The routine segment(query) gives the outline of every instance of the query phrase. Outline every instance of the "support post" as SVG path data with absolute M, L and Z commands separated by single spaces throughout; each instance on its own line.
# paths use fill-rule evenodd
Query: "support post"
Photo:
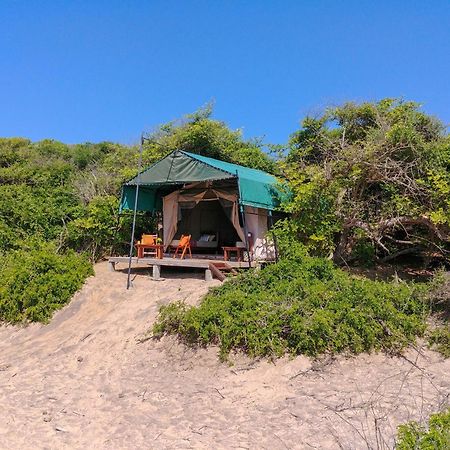
M 240 204 L 241 219 L 242 219 L 244 229 L 245 239 L 246 248 L 248 259 L 248 263 L 250 269 L 252 266 L 250 247 L 248 236 L 248 231 L 246 223 L 245 216 L 244 208 L 242 204 Z
M 248 231 L 246 223 L 245 216 L 244 207 L 241 202 L 241 194 L 239 182 L 239 178 L 238 171 L 236 171 L 236 179 L 238 188 L 238 192 L 239 210 L 241 215 L 241 219 L 243 224 L 245 237 L 245 241 L 248 259 L 248 264 L 250 269 L 252 266 L 251 257 L 249 245 L 248 235 Z
M 206 269 L 205 272 L 205 281 L 208 282 L 213 280 L 213 278 L 212 271 L 210 269 Z
M 160 278 L 161 270 L 160 266 L 155 264 L 155 265 L 152 266 L 153 272 L 152 276 L 153 280 L 159 280 Z
M 128 267 L 127 286 L 127 290 L 132 287 L 131 278 L 131 265 L 132 261 L 134 240 L 135 234 L 136 220 L 138 200 L 139 190 L 140 177 L 141 173 L 142 157 L 144 137 L 143 133 L 141 136 L 140 143 L 139 153 L 138 172 L 136 183 L 136 188 L 134 205 L 133 216 L 132 228 L 130 240 L 129 261 Z

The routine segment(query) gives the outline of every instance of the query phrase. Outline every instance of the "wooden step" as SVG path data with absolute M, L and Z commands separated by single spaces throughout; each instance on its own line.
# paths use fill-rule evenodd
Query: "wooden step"
M 223 282 L 226 278 L 225 272 L 231 273 L 233 275 L 237 275 L 238 272 L 231 266 L 225 262 L 210 262 L 209 264 L 209 268 L 214 276 L 218 279 Z

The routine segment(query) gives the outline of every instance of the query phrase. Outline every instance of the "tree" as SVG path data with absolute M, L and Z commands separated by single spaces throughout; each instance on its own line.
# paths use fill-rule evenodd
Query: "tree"
M 421 111 L 417 103 L 386 99 L 376 103 L 348 104 L 328 110 L 318 118 L 307 117 L 302 123 L 302 128 L 291 136 L 288 153 L 282 165 L 284 172 L 290 181 L 294 194 L 293 200 L 285 206 L 293 215 L 293 223 L 298 236 L 316 253 L 332 253 L 337 262 L 374 258 L 379 261 L 390 261 L 402 255 L 416 253 L 449 259 L 450 199 L 450 139 L 442 123 Z
M 211 104 L 193 113 L 186 116 L 180 120 L 159 126 L 155 131 L 148 136 L 150 142 L 146 143 L 144 157 L 145 163 L 150 163 L 175 150 L 182 150 L 266 171 L 272 173 L 276 172 L 276 164 L 263 150 L 263 144 L 260 139 L 244 140 L 241 130 L 230 130 L 225 123 L 211 118 L 212 110 Z
M 263 149 L 264 147 L 260 139 L 244 140 L 241 130 L 230 130 L 225 123 L 211 118 L 212 110 L 211 104 L 199 110 L 180 119 L 160 125 L 152 132 L 148 134 L 144 144 L 143 159 L 144 167 L 152 164 L 175 150 L 182 150 L 274 173 L 277 171 L 277 165 Z M 140 148 L 136 145 L 128 147 L 112 143 L 104 142 L 97 144 L 86 144 L 73 146 L 71 150 L 71 160 L 80 169 L 75 177 L 74 184 L 80 199 L 86 204 L 98 196 L 111 195 L 117 196 L 123 183 L 136 175 Z

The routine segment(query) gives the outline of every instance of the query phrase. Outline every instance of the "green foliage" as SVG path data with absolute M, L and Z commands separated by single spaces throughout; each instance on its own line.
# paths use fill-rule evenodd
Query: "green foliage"
M 39 321 L 44 322 L 49 320 L 53 312 L 63 306 L 82 285 L 86 277 L 93 274 L 92 267 L 87 258 L 72 251 L 62 254 L 57 254 L 53 245 L 41 245 L 37 242 L 30 242 L 21 250 L 14 250 L 0 260 L 0 320 L 8 322 Z
M 441 271 L 437 271 L 430 285 L 430 289 L 429 298 L 435 312 L 434 320 L 435 324 L 428 334 L 428 343 L 431 348 L 441 353 L 446 358 L 450 357 L 450 325 L 448 320 L 450 309 L 450 272 Z
M 188 307 L 181 303 L 161 307 L 161 313 L 154 327 L 154 334 L 178 333 L 187 343 L 205 345 L 211 343 L 219 344 L 223 358 L 232 350 L 241 350 L 252 356 L 279 356 L 286 352 L 314 356 L 327 352 L 335 353 L 348 351 L 354 353 L 376 350 L 398 351 L 419 336 L 423 335 L 426 327 L 425 320 L 430 311 L 429 302 L 425 300 L 426 286 L 403 283 L 385 283 L 354 277 L 336 268 L 330 260 L 307 256 L 303 247 L 297 246 L 291 253 L 289 258 L 258 271 L 248 271 L 209 293 L 202 301 L 199 307 Z
M 84 210 L 82 216 L 68 223 L 67 230 L 67 243 L 70 247 L 89 252 L 94 260 L 105 255 L 102 253 L 107 249 L 111 252 L 117 237 L 117 233 L 121 231 L 119 226 L 120 222 L 118 211 L 118 199 L 113 196 L 105 196 L 101 197 L 94 197 Z M 124 231 L 129 233 L 129 230 Z
M 427 428 L 421 425 L 416 422 L 412 422 L 399 426 L 398 431 L 398 439 L 396 447 L 399 450 L 447 450 L 450 446 L 450 408 L 445 411 L 431 415 Z
M 376 249 L 373 244 L 366 236 L 361 236 L 363 237 L 359 237 L 352 250 L 352 256 L 354 260 L 359 266 L 368 268 L 374 266 L 375 256 Z
M 68 223 L 67 228 L 66 245 L 72 248 L 85 251 L 90 255 L 92 260 L 97 260 L 111 254 L 128 252 L 129 248 L 130 234 L 132 219 L 132 214 L 119 214 L 119 202 L 117 197 L 113 196 L 99 196 L 93 198 L 84 210 L 82 216 Z M 156 225 L 155 219 L 151 216 L 139 213 L 137 217 L 136 228 L 136 237 L 149 230 L 155 229 Z
M 79 204 L 71 191 L 62 187 L 52 187 L 40 185 L 34 187 L 24 183 L 22 184 L 8 184 L 0 185 L 0 252 L 15 248 L 20 248 L 23 242 L 28 240 L 32 236 L 38 236 L 44 240 L 56 239 L 62 231 L 65 223 L 76 217 L 79 211 Z
M 246 166 L 273 173 L 277 170 L 275 162 L 263 152 L 263 144 L 258 139 L 244 141 L 241 130 L 230 130 L 225 123 L 211 118 L 212 109 L 210 104 L 192 114 L 185 117 L 180 121 L 169 123 L 161 126 L 149 136 L 151 142 L 146 144 L 144 158 L 146 163 L 150 163 L 175 150 L 182 150 Z
M 448 323 L 434 329 L 429 335 L 428 340 L 430 347 L 442 354 L 446 358 L 450 358 L 450 326 Z
M 112 152 L 114 148 L 103 144 L 75 146 L 68 146 L 59 142 L 48 140 L 32 143 L 27 139 L 0 139 L 0 320 L 12 322 L 31 321 L 47 321 L 56 309 L 64 305 L 92 271 L 91 265 L 84 256 L 76 254 L 68 246 L 80 251 L 85 249 L 76 239 L 72 242 L 67 239 L 68 231 L 75 221 L 79 227 L 77 238 L 82 230 L 80 221 L 85 216 L 96 210 L 96 204 L 86 206 L 77 191 L 76 179 L 86 177 L 82 169 L 105 156 L 105 148 Z M 97 214 L 98 222 L 104 221 L 103 225 L 97 224 L 103 230 L 110 226 L 110 216 Z M 106 237 L 99 241 L 101 245 L 111 244 Z M 98 229 L 92 239 L 98 241 Z M 62 248 L 68 250 L 62 253 L 56 250 Z M 112 216 L 117 218 L 117 208 Z
M 282 164 L 283 171 L 289 180 L 294 196 L 284 206 L 292 214 L 298 238 L 307 245 L 314 254 L 327 256 L 332 252 L 336 262 L 351 261 L 361 264 L 361 259 L 391 259 L 406 252 L 439 255 L 448 260 L 450 245 L 450 138 L 445 132 L 445 128 L 438 120 L 423 113 L 416 103 L 386 99 L 376 103 L 348 104 L 328 110 L 318 118 L 307 117 L 302 123 L 302 128 L 291 136 L 288 153 Z

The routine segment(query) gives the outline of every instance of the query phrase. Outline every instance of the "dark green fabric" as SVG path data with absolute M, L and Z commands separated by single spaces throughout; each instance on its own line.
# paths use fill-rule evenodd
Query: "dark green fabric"
M 157 201 L 156 190 L 145 186 L 140 186 L 139 189 L 137 211 L 154 211 L 160 209 Z M 136 186 L 129 186 L 125 185 L 122 189 L 122 195 L 120 207 L 120 210 L 133 210 L 135 201 Z
M 230 178 L 236 175 L 210 166 L 185 154 L 184 152 L 177 151 L 170 154 L 145 170 L 140 174 L 139 185 L 152 185 L 181 184 L 209 180 L 216 180 Z M 137 185 L 137 176 L 125 184 L 130 185 Z
M 273 176 L 263 171 L 242 166 L 187 152 L 185 154 L 214 168 L 233 174 L 238 177 L 240 195 L 241 203 L 245 205 L 272 210 L 276 209 L 279 205 L 279 197 L 280 193 L 277 188 L 277 179 Z
M 277 181 L 275 177 L 265 172 L 183 151 L 175 151 L 145 170 L 139 175 L 125 184 L 122 191 L 121 210 L 134 208 L 134 200 L 135 187 L 139 179 L 140 189 L 139 193 L 138 210 L 145 211 L 154 211 L 161 208 L 160 202 L 162 193 L 157 189 L 161 187 L 175 186 L 195 182 L 221 180 L 233 178 L 237 178 L 238 182 L 241 204 L 275 211 L 279 205 L 280 193 L 277 187 Z

